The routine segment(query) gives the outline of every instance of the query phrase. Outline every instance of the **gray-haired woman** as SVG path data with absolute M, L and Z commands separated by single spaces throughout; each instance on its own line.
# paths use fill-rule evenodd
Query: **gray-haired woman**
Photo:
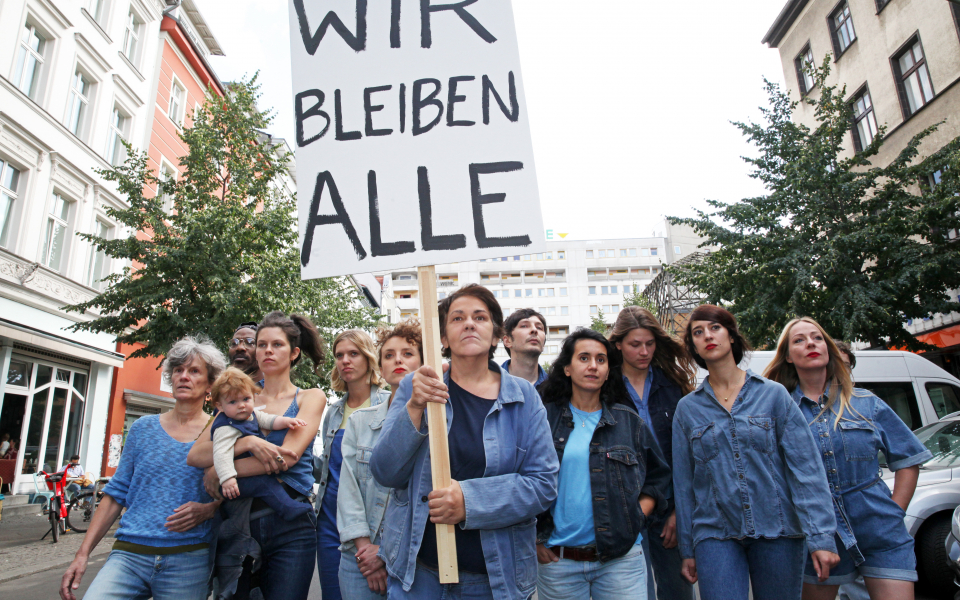
M 112 599 L 201 600 L 207 598 L 211 563 L 208 559 L 208 546 L 211 535 L 210 519 L 218 506 L 203 489 L 203 470 L 187 466 L 187 453 L 210 419 L 202 409 L 211 385 L 227 364 L 223 355 L 208 339 L 185 337 L 174 344 L 163 363 L 163 378 L 173 388 L 174 408 L 161 415 L 150 415 L 137 420 L 130 428 L 117 471 L 104 491 L 104 496 L 75 558 L 62 578 L 60 594 L 64 600 L 73 600 L 87 566 L 89 554 L 105 534 L 123 508 L 127 508 L 116 534 L 117 541 L 106 563 L 87 591 L 87 598 Z

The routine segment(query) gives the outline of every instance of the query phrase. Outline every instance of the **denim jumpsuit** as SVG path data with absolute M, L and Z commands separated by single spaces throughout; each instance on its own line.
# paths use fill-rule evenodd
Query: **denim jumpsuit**
M 798 404 L 814 435 L 824 465 L 838 524 L 837 543 L 842 562 L 831 570 L 830 576 L 822 585 L 835 585 L 853 582 L 859 576 L 910 581 L 917 581 L 914 541 L 903 524 L 905 513 L 891 498 L 891 489 L 881 480 L 878 452 L 883 451 L 891 471 L 919 465 L 931 459 L 932 455 L 886 403 L 867 390 L 855 388 L 850 404 L 854 411 L 845 411 L 839 424 L 835 427 L 836 412 L 832 409 L 821 415 L 821 405 L 829 396 L 829 388 L 817 402 L 805 397 L 798 385 L 791 395 Z M 808 556 L 805 577 L 806 583 L 818 583 L 812 563 Z

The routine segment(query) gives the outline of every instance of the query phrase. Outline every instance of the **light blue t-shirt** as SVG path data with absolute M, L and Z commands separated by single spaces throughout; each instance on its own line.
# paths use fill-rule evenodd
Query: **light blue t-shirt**
M 574 427 L 565 446 L 559 473 L 558 496 L 551 510 L 554 521 L 554 530 L 547 543 L 548 547 L 559 546 L 575 547 L 595 544 L 595 537 L 589 467 L 589 447 L 603 411 L 587 412 L 581 411 L 570 405 L 574 418 Z M 637 543 L 641 543 L 642 535 L 637 538 Z
M 649 399 L 652 383 L 652 372 L 648 371 L 647 375 L 645 379 L 642 398 L 637 392 L 625 374 L 623 378 L 627 389 L 640 416 L 654 435 L 654 440 L 656 440 L 656 432 L 654 431 L 649 410 Z

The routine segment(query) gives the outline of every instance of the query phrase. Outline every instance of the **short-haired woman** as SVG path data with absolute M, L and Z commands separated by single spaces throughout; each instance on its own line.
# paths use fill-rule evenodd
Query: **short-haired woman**
M 329 407 L 323 421 L 320 432 L 323 436 L 323 455 L 315 460 L 315 478 L 320 487 L 316 503 L 318 514 L 317 539 L 317 561 L 323 600 L 341 600 L 339 577 L 341 558 L 340 546 L 341 540 L 337 519 L 338 494 L 343 456 L 342 445 L 346 426 L 350 417 L 355 411 L 384 403 L 389 396 L 389 392 L 381 388 L 383 381 L 379 370 L 376 349 L 370 336 L 361 330 L 351 329 L 338 334 L 332 345 L 335 364 L 330 373 L 331 387 L 343 396 Z
M 538 518 L 538 592 L 541 600 L 648 598 L 646 580 L 648 575 L 641 543 L 647 516 L 666 512 L 671 491 L 670 471 L 649 428 L 637 414 L 617 369 L 621 357 L 612 343 L 591 329 L 580 329 L 566 338 L 546 382 L 540 388 L 560 465 L 557 501 Z
M 672 443 L 673 418 L 680 399 L 692 391 L 695 372 L 693 361 L 683 344 L 665 331 L 652 313 L 642 307 L 630 306 L 620 311 L 608 338 L 622 354 L 622 365 L 613 376 L 621 378 L 637 411 L 652 434 L 668 465 L 672 465 L 673 454 Z M 665 516 L 655 515 L 647 521 L 642 543 L 644 549 L 647 569 L 647 595 L 652 600 L 657 597 L 661 600 L 693 600 L 693 587 L 680 573 L 682 562 L 677 544 L 675 507 L 671 496 Z
M 187 465 L 187 454 L 210 420 L 203 407 L 210 388 L 227 364 L 223 355 L 209 340 L 185 337 L 174 344 L 163 362 L 162 378 L 173 388 L 174 408 L 164 414 L 143 416 L 130 427 L 117 471 L 104 490 L 104 495 L 75 558 L 62 578 L 60 595 L 63 600 L 73 600 L 87 566 L 90 553 L 104 536 L 123 508 L 127 508 L 115 536 L 117 540 L 107 561 L 87 590 L 86 597 L 112 599 L 202 600 L 207 598 L 212 563 L 209 559 L 210 523 L 218 505 L 204 490 L 203 471 Z
M 375 600 L 386 593 L 387 576 L 384 562 L 378 555 L 384 514 L 391 490 L 377 483 L 370 473 L 370 456 L 379 436 L 390 404 L 402 379 L 419 368 L 423 360 L 421 331 L 417 320 L 405 320 L 392 327 L 383 327 L 377 331 L 377 344 L 380 369 L 391 390 L 388 401 L 372 407 L 357 410 L 347 422 L 343 436 L 342 448 L 343 460 L 340 472 L 340 484 L 337 503 L 337 521 L 341 543 L 341 558 L 339 573 L 341 595 L 348 600 Z
M 680 400 L 673 422 L 674 484 L 683 575 L 692 583 L 698 582 L 702 600 L 747 600 L 751 587 L 754 600 L 800 600 L 805 558 L 804 537 L 818 576 L 825 581 L 831 568 L 839 562 L 834 541 L 836 521 L 816 443 L 799 408 L 783 386 L 737 366 L 749 348 L 731 312 L 713 305 L 701 305 L 690 314 L 685 333 L 685 344 L 697 363 L 710 373 L 697 389 Z
M 917 577 L 914 541 L 903 523 L 905 511 L 915 491 L 921 465 L 933 456 L 888 405 L 868 390 L 854 388 L 840 348 L 815 320 L 803 317 L 789 321 L 781 334 L 774 359 L 767 368 L 766 376 L 784 385 L 792 394 L 819 445 L 815 452 L 823 461 L 838 523 L 837 544 L 842 559 L 826 581 L 818 581 L 811 562 L 807 563 L 803 596 L 804 600 L 834 599 L 840 584 L 852 583 L 861 574 L 873 600 L 912 600 Z M 883 452 L 890 470 L 896 473 L 892 492 L 880 478 L 879 451 Z
M 548 509 L 555 498 L 558 464 L 542 401 L 530 382 L 514 377 L 491 360 L 503 332 L 503 312 L 489 290 L 473 283 L 452 293 L 439 304 L 440 333 L 444 356 L 451 357 L 450 368 L 442 383 L 434 369 L 422 366 L 414 376 L 403 379 L 375 446 L 370 466 L 374 478 L 385 487 L 394 488 L 386 514 L 380 552 L 385 559 L 389 575 L 388 592 L 391 598 L 433 598 L 461 593 L 474 598 L 527 599 L 536 588 L 536 516 Z M 460 584 L 440 584 L 435 523 L 454 525 Z M 446 488 L 432 489 L 428 435 L 448 435 L 452 484 Z M 446 431 L 429 432 L 425 411 L 427 402 L 448 402 Z
M 312 360 L 315 371 L 324 361 L 323 341 L 315 326 L 307 317 L 273 311 L 259 324 L 256 335 L 256 357 L 264 377 L 263 389 L 255 401 L 267 413 L 304 420 L 308 425 L 295 429 L 264 432 L 265 438 L 246 436 L 236 442 L 234 450 L 237 457 L 234 464 L 238 478 L 275 473 L 292 500 L 308 503 L 313 491 L 313 446 L 326 403 L 326 397 L 320 389 L 301 389 L 291 381 L 291 370 L 306 355 Z M 262 563 L 259 570 L 259 589 L 265 600 L 304 600 L 309 592 L 316 556 L 316 514 L 311 510 L 292 520 L 286 520 L 258 499 L 254 499 L 249 518 L 249 534 L 260 548 Z M 207 468 L 213 466 L 213 446 L 208 432 L 191 450 L 189 460 L 196 466 Z M 245 569 L 238 580 L 234 598 L 241 599 L 249 597 L 253 583 L 252 574 Z M 219 483 L 215 469 L 209 468 L 205 480 L 208 489 L 218 493 Z M 218 547 L 218 556 L 225 556 Z

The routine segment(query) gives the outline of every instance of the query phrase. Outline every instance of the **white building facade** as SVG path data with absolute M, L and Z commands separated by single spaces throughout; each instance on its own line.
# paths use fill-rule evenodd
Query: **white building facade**
M 124 162 L 123 139 L 141 151 L 147 143 L 155 108 L 157 78 L 155 74 L 159 26 L 166 4 L 160 0 L 8 0 L 0 4 L 0 433 L 16 440 L 19 450 L 13 465 L 0 460 L 0 474 L 7 484 L 12 470 L 14 492 L 34 491 L 33 473 L 42 468 L 57 468 L 77 452 L 88 471 L 99 474 L 114 367 L 124 366 L 112 335 L 71 332 L 68 327 L 97 315 L 64 312 L 63 307 L 93 298 L 103 286 L 102 278 L 123 268 L 77 236 L 87 232 L 110 238 L 132 235 L 109 218 L 107 207 L 123 207 L 126 201 L 96 171 Z
M 505 317 L 518 308 L 533 308 L 545 316 L 548 325 L 547 340 L 540 362 L 552 362 L 557 356 L 563 338 L 579 327 L 588 327 L 592 319 L 601 314 L 606 323 L 612 324 L 623 307 L 625 297 L 632 293 L 635 285 L 641 291 L 669 264 L 697 251 L 702 240 L 689 227 L 666 224 L 666 235 L 652 237 L 578 241 L 551 241 L 546 252 L 505 256 L 497 259 L 437 265 L 438 293 L 441 299 L 449 292 L 471 283 L 481 284 L 491 290 L 502 306 Z M 419 314 L 419 301 L 416 269 L 376 273 L 383 279 L 382 312 L 391 324 Z M 497 350 L 497 360 L 506 360 L 507 354 L 502 345 Z

